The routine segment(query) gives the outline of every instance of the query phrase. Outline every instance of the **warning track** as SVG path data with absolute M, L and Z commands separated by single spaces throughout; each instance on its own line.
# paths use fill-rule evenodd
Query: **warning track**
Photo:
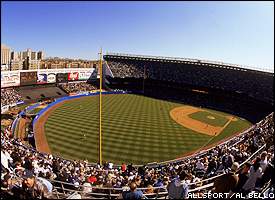
M 54 110 L 61 106 L 64 102 L 63 100 L 62 102 L 58 103 L 53 106 L 49 107 L 48 110 L 41 115 L 36 122 L 34 126 L 34 135 L 35 139 L 36 147 L 39 152 L 46 153 L 50 154 L 51 153 L 47 140 L 45 133 L 44 127 L 45 123 Z

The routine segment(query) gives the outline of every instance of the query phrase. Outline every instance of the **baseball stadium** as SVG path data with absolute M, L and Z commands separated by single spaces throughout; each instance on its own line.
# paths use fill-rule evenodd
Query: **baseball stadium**
M 79 194 L 83 198 L 92 198 L 115 199 L 120 198 L 128 182 L 134 180 L 147 199 L 167 199 L 167 186 L 171 178 L 180 171 L 185 170 L 185 180 L 189 180 L 189 194 L 196 194 L 218 188 L 217 180 L 238 161 L 237 173 L 252 162 L 258 162 L 262 159 L 271 159 L 274 164 L 274 154 L 273 89 L 274 73 L 235 64 L 189 58 L 166 57 L 113 53 L 101 54 L 97 65 L 90 68 L 49 69 L 31 70 L 3 71 L 1 75 L 1 157 L 7 158 L 2 163 L 2 169 L 10 172 L 13 179 L 20 177 L 22 168 L 31 169 L 48 185 L 54 198 L 69 198 L 73 195 Z M 266 165 L 264 178 L 257 182 L 258 191 L 263 192 L 270 186 L 274 172 L 274 165 Z M 16 161 L 21 156 L 24 162 Z M 8 159 L 13 159 L 12 165 Z

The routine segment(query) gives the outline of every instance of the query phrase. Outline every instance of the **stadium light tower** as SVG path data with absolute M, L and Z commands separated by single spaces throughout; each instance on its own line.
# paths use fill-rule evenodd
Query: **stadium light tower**
M 145 91 L 144 93 L 145 86 L 146 72 L 146 65 L 144 65 L 144 69 L 143 78 L 143 82 L 142 91 L 144 95 Z

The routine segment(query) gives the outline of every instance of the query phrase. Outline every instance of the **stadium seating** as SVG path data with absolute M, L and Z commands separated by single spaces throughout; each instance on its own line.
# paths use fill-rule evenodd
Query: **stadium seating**
M 171 60 L 159 60 L 149 61 L 145 58 L 141 59 L 134 56 L 130 57 L 111 56 L 105 55 L 104 58 L 107 61 L 108 65 L 113 73 L 114 77 L 121 78 L 144 78 L 192 85 L 195 86 L 209 88 L 221 89 L 225 91 L 231 91 L 248 94 L 252 98 L 273 103 L 273 84 L 274 74 L 270 73 L 238 68 L 234 69 L 227 66 L 213 65 L 198 63 L 183 63 L 171 62 Z
M 33 102 L 37 101 L 41 99 L 49 98 L 53 98 L 67 96 L 67 93 L 66 93 L 58 87 L 57 87 L 54 85 L 48 85 L 44 86 L 40 85 L 42 86 L 26 86 L 18 88 L 18 92 L 22 97 L 24 101 L 28 102 L 33 101 Z
M 13 104 L 23 100 L 22 96 L 13 88 L 8 88 L 4 89 L 1 89 L 1 107 L 7 105 Z

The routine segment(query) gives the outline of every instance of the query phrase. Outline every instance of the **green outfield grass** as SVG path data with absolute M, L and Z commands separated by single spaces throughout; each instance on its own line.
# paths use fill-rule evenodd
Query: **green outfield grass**
M 245 129 L 251 125 L 248 121 L 240 120 L 240 118 L 236 121 L 229 124 L 220 135 L 214 138 L 210 142 L 211 136 L 204 135 L 183 127 L 174 121 L 169 114 L 170 110 L 183 104 L 166 101 L 130 94 L 121 94 L 117 95 L 104 95 L 103 98 L 103 160 L 121 164 L 122 162 L 138 164 L 144 164 L 150 162 L 155 162 L 165 161 L 177 158 L 188 152 L 196 150 L 208 143 L 216 142 L 235 133 Z M 71 159 L 87 159 L 91 162 L 98 162 L 98 155 L 99 105 L 98 96 L 94 97 L 83 97 L 76 100 L 68 101 L 54 111 L 45 124 L 45 130 L 50 149 L 55 154 Z M 226 117 L 229 114 L 223 113 Z
M 223 127 L 228 121 L 228 119 L 223 115 L 217 114 L 213 112 L 203 111 L 200 111 L 193 113 L 189 115 L 188 116 L 193 119 L 209 124 L 209 125 Z M 214 119 L 207 118 L 210 116 L 214 118 Z

